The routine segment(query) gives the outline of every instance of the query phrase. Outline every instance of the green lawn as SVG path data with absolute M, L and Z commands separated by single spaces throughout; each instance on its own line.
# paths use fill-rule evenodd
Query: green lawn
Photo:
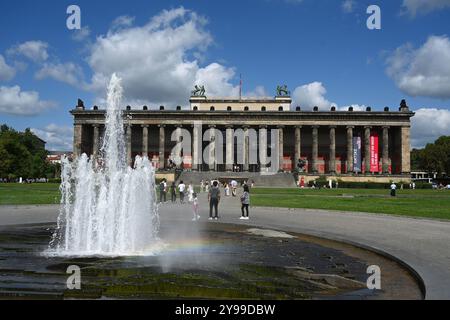
M 349 211 L 392 214 L 419 217 L 450 219 L 450 190 L 398 190 L 396 199 L 389 196 L 389 190 L 365 189 L 323 189 L 319 190 L 286 188 L 253 188 L 251 198 L 253 206 L 260 206 L 319 209 Z M 0 184 L 0 205 L 45 204 L 59 204 L 59 184 Z M 168 200 L 171 196 L 167 194 Z
M 44 183 L 30 184 L 6 184 L 0 183 L 0 205 L 13 205 L 36 204 L 55 204 L 59 203 L 60 196 L 59 189 L 59 184 Z
M 319 209 L 349 211 L 392 214 L 419 217 L 450 219 L 450 190 L 397 190 L 397 197 L 393 198 L 389 194 L 389 190 L 353 189 L 337 189 L 329 190 L 327 189 L 315 190 L 263 188 L 254 188 L 252 191 L 252 206 L 259 206 L 297 208 Z

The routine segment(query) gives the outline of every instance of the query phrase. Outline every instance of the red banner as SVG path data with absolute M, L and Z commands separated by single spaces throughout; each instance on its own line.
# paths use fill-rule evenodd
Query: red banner
M 379 172 L 379 138 L 378 133 L 373 131 L 372 133 L 371 131 L 370 142 L 370 172 Z

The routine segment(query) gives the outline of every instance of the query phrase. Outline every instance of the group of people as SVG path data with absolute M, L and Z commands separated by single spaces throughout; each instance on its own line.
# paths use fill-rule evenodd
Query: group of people
M 160 203 L 167 202 L 167 194 L 169 191 L 171 198 L 171 202 L 174 203 L 177 201 L 177 194 L 179 195 L 180 203 L 184 204 L 186 193 L 188 196 L 188 201 L 189 203 L 193 202 L 196 197 L 197 199 L 197 194 L 195 193 L 193 185 L 189 183 L 188 187 L 182 180 L 178 185 L 173 181 L 169 189 L 168 187 L 167 180 L 163 179 L 160 183 L 159 188 L 160 198 Z
M 199 202 L 197 193 L 195 192 L 193 184 L 189 182 L 188 187 L 182 180 L 177 186 L 174 181 L 168 188 L 167 180 L 163 179 L 159 185 L 159 199 L 160 203 L 167 203 L 167 194 L 169 191 L 171 198 L 171 202 L 174 203 L 177 201 L 177 194 L 179 195 L 180 203 L 184 205 L 186 194 L 188 197 L 188 202 L 192 204 L 193 212 L 193 216 L 192 220 L 196 221 L 200 219 L 199 210 Z M 200 186 L 200 192 L 208 192 L 209 214 L 209 220 L 219 220 L 219 206 L 221 199 L 221 194 L 220 185 L 218 180 L 214 180 L 209 183 L 202 180 Z M 243 185 L 243 193 L 240 198 L 241 206 L 241 220 L 249 220 L 250 189 L 246 182 Z M 236 198 L 238 185 L 237 181 L 233 180 L 228 183 L 223 184 L 226 196 L 230 196 L 230 190 L 232 196 Z
M 209 220 L 219 220 L 218 210 L 219 202 L 220 204 L 221 195 L 218 181 L 213 181 L 212 186 L 208 193 L 208 200 L 210 207 L 209 216 Z M 250 191 L 250 189 L 246 183 L 243 186 L 243 193 L 240 198 L 241 204 L 241 220 L 249 220 Z M 232 180 L 231 185 L 233 196 L 236 196 L 237 192 L 237 182 Z M 229 185 L 225 183 L 225 192 L 229 192 Z

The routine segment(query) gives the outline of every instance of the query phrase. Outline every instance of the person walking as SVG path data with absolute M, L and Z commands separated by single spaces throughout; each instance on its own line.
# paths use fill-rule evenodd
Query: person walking
M 220 190 L 217 181 L 214 181 L 210 190 L 208 194 L 208 199 L 210 207 L 210 208 L 209 220 L 217 220 L 219 219 L 218 212 L 218 207 L 220 200 Z M 215 215 L 213 215 L 213 210 L 214 208 Z
M 236 180 L 232 180 L 231 182 L 232 194 L 233 197 L 236 197 L 237 186 L 237 182 Z
M 192 221 L 198 221 L 200 219 L 199 210 L 199 204 L 198 200 L 197 193 L 194 192 L 193 195 L 193 200 L 192 204 L 193 208 L 193 217 Z
M 172 182 L 170 190 L 171 195 L 171 199 L 172 203 L 175 203 L 176 201 L 177 196 L 176 195 L 176 188 L 177 190 L 175 182 Z
M 249 215 L 250 195 L 250 191 L 248 185 L 245 184 L 243 188 L 244 188 L 244 191 L 242 196 L 241 197 L 241 211 L 242 215 L 240 219 L 243 220 L 249 220 Z
M 191 203 L 193 202 L 194 187 L 193 187 L 192 183 L 189 183 L 188 188 L 188 202 Z
M 183 204 L 184 202 L 184 198 L 185 194 L 186 186 L 182 180 L 178 186 L 179 193 L 180 197 L 180 203 Z
M 390 193 L 392 197 L 395 197 L 396 195 L 396 189 L 397 187 L 395 183 L 393 181 L 390 187 L 391 191 Z
M 164 179 L 160 183 L 159 187 L 160 195 L 160 203 L 165 202 L 166 202 L 167 185 L 167 184 Z
M 228 197 L 230 196 L 230 188 L 228 183 L 225 183 L 225 190 L 224 188 L 225 192 L 225 196 Z

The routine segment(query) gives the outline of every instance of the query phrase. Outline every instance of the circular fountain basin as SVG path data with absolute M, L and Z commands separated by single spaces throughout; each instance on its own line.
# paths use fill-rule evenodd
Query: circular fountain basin
M 217 223 L 203 223 L 172 221 L 165 221 L 161 226 L 160 235 L 163 245 L 158 254 L 146 256 L 112 257 L 96 256 L 87 257 L 65 256 L 49 256 L 46 252 L 54 225 L 40 225 L 0 227 L 0 298 L 101 299 L 174 299 L 197 298 L 206 299 L 423 299 L 418 282 L 409 271 L 396 262 L 373 252 L 346 244 L 292 233 Z M 368 265 L 379 265 L 382 271 L 382 290 L 370 290 L 365 286 L 368 276 L 366 272 Z M 81 268 L 81 290 L 71 290 L 67 289 L 67 268 L 73 264 Z

